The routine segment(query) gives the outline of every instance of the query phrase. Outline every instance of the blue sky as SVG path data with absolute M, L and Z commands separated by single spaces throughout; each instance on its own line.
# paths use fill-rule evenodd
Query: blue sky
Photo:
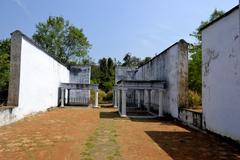
M 148 56 L 152 57 L 180 39 L 184 39 L 189 42 L 193 42 L 193 39 L 188 35 L 199 25 L 202 20 L 206 20 L 215 8 L 227 11 L 238 4 L 238 0 L 151 0 L 0 0 L 0 39 L 10 37 L 10 33 L 17 29 L 31 37 L 35 30 L 35 25 L 41 21 L 45 21 L 50 16 L 62 16 L 76 26 L 83 29 L 85 34 L 92 45 L 89 55 L 96 61 L 100 58 L 105 57 L 114 57 L 121 61 L 126 52 L 130 52 L 134 55 L 142 58 Z

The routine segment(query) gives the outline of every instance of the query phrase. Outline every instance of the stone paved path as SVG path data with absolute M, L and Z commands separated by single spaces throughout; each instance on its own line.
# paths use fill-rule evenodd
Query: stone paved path
M 55 109 L 48 112 L 42 113 L 29 117 L 10 125 L 5 126 L 0 128 L 0 160 L 10 159 L 11 160 L 32 160 L 37 159 L 44 160 L 53 159 L 60 160 L 77 159 L 89 160 L 93 159 L 102 160 L 117 160 L 121 159 L 126 160 L 160 160 L 169 159 L 184 160 L 197 159 L 201 160 L 216 159 L 240 159 L 240 147 L 224 141 L 214 136 L 210 136 L 182 126 L 176 123 L 167 121 L 147 120 L 125 119 L 119 118 L 115 109 L 68 108 L 64 109 Z

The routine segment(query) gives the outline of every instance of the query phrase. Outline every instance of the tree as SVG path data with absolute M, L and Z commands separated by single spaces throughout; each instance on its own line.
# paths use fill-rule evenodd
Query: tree
M 131 53 L 127 53 L 123 59 L 124 62 L 123 62 L 122 66 L 126 66 L 129 67 L 134 66 L 138 66 L 140 64 L 141 60 L 141 59 L 134 56 L 133 57 Z
M 99 72 L 99 66 L 95 64 L 92 64 L 91 67 L 91 84 L 99 84 L 100 83 Z
M 135 57 L 137 56 L 132 56 L 132 53 L 128 52 L 128 54 L 127 52 L 123 59 L 124 62 L 123 62 L 122 66 L 131 67 L 137 67 L 142 65 L 146 63 L 151 60 L 151 57 L 145 57 L 142 61 L 141 58 Z
M 1 100 L 1 99 L 6 100 L 7 98 L 8 85 L 9 81 L 10 63 L 10 39 L 6 39 L 4 40 L 0 40 L 0 102 Z
M 202 73 L 201 69 L 202 65 L 202 45 L 201 28 L 202 28 L 208 24 L 224 14 L 224 11 L 220 11 L 216 9 L 215 9 L 213 13 L 210 16 L 209 20 L 205 21 L 202 21 L 200 25 L 190 36 L 194 37 L 197 41 L 195 44 L 190 44 L 189 50 L 190 50 L 191 57 L 189 61 L 189 89 L 190 89 L 197 92 L 197 93 L 201 95 L 202 83 Z
M 108 72 L 109 80 L 111 80 L 112 81 L 115 75 L 115 65 L 112 59 L 110 58 L 108 58 L 107 63 Z
M 84 34 L 82 29 L 77 28 L 74 26 L 69 24 L 69 21 L 65 21 L 63 17 L 52 17 L 50 16 L 46 22 L 41 22 L 36 25 L 36 31 L 33 35 L 33 40 L 44 49 L 49 53 L 57 58 L 64 63 L 70 63 L 72 62 L 77 63 L 81 63 L 83 58 L 86 56 L 91 46 L 87 38 Z
M 139 65 L 143 65 L 150 61 L 151 59 L 151 57 L 145 57 L 139 64 Z
M 109 59 L 103 58 L 99 60 L 99 69 L 98 76 L 95 75 L 95 77 L 98 77 L 99 87 L 101 89 L 105 91 L 106 92 L 107 92 L 113 89 L 115 78 L 115 68 L 116 64 L 113 62 L 112 58 L 107 58 Z

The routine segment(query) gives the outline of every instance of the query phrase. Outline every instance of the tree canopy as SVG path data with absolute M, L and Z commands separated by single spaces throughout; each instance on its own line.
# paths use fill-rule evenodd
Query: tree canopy
M 112 59 L 111 58 L 105 59 L 107 58 L 103 58 L 99 60 L 99 87 L 105 91 L 105 92 L 109 92 L 107 91 L 112 90 L 114 84 L 115 76 L 115 65 Z
M 7 97 L 8 85 L 9 81 L 10 63 L 10 39 L 3 39 L 5 40 L 0 40 L 0 102 L 2 98 L 3 99 L 6 99 Z
M 86 36 L 84 35 L 83 30 L 76 27 L 72 25 L 62 17 L 52 17 L 50 16 L 46 22 L 41 22 L 36 25 L 36 31 L 32 36 L 34 41 L 49 53 L 61 60 L 64 63 L 81 63 L 84 58 L 87 54 L 91 46 Z
M 49 53 L 61 60 L 63 63 L 72 64 L 78 64 L 91 65 L 92 77 L 91 83 L 99 83 L 99 87 L 106 92 L 110 91 L 114 85 L 115 75 L 115 68 L 117 65 L 128 66 L 139 66 L 144 64 L 149 61 L 152 57 L 147 57 L 144 59 L 134 56 L 130 53 L 126 53 L 123 59 L 123 63 L 111 58 L 103 58 L 99 60 L 98 64 L 95 64 L 93 60 L 88 56 L 88 52 L 91 46 L 86 36 L 84 35 L 83 30 L 76 27 L 72 25 L 62 17 L 49 17 L 46 22 L 41 22 L 36 25 L 36 31 L 33 35 L 33 40 L 44 49 Z M 202 48 L 201 50 L 202 41 L 200 29 L 220 16 L 224 14 L 224 12 L 215 9 L 207 21 L 202 21 L 198 28 L 190 35 L 196 39 L 196 43 L 190 45 L 189 73 L 189 89 L 195 91 L 201 94 L 202 82 L 201 76 L 202 54 Z M 7 94 L 9 78 L 10 58 L 10 39 L 0 40 L 0 99 L 6 98 Z
M 189 35 L 196 39 L 196 43 L 194 44 L 190 44 L 189 50 L 190 54 L 189 67 L 189 89 L 195 91 L 201 95 L 202 85 L 202 73 L 201 69 L 202 61 L 202 45 L 201 28 L 205 26 L 216 19 L 224 14 L 224 11 L 218 10 L 216 8 L 210 16 L 208 21 L 202 21 L 198 28 L 191 34 Z
M 135 66 L 139 66 L 144 64 L 150 60 L 152 58 L 150 57 L 145 57 L 145 59 L 141 60 L 142 59 L 135 56 L 132 56 L 132 53 L 128 52 L 129 53 L 126 53 L 123 59 L 123 63 L 122 66 L 132 67 Z

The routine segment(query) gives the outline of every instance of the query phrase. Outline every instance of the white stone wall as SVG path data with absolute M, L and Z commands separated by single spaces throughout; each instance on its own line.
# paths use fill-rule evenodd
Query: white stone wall
M 70 83 L 77 83 L 86 84 L 90 84 L 91 72 L 91 67 L 89 66 L 70 66 Z M 74 104 L 87 105 L 89 104 L 90 96 L 90 90 L 70 90 L 70 104 Z
M 58 88 L 61 83 L 69 83 L 69 71 L 66 66 L 63 65 L 35 45 L 34 44 L 31 39 L 30 39 L 24 35 L 19 31 L 16 31 L 12 33 L 11 59 L 11 73 L 9 91 L 10 92 L 18 92 L 18 94 L 11 97 L 12 93 L 10 93 L 8 99 L 8 103 L 14 105 L 13 110 L 9 107 L 5 109 L 1 109 L 0 114 L 0 125 L 5 125 L 20 119 L 27 115 L 42 111 L 46 111 L 48 108 L 58 106 Z M 19 73 L 20 77 L 18 76 L 13 76 Z
M 117 66 L 115 70 L 115 83 L 116 85 L 118 81 L 123 80 L 134 80 L 135 78 L 135 72 L 137 71 L 136 67 L 127 67 Z
M 65 66 L 61 64 L 44 52 L 33 45 L 23 38 L 22 41 L 21 55 L 20 76 L 19 104 L 19 110 L 24 114 L 28 114 L 33 112 L 44 111 L 48 108 L 58 105 L 58 88 L 60 83 L 69 83 L 69 70 Z
M 229 137 L 236 140 L 240 140 L 240 81 L 240 55 L 239 18 L 239 9 L 236 9 L 231 13 L 203 30 L 202 33 L 202 44 L 203 53 L 202 64 L 203 86 L 202 90 L 203 94 L 203 114 L 205 127 L 209 130 L 217 133 L 221 135 Z
M 182 102 L 188 104 L 186 98 L 187 88 L 187 77 L 188 63 L 187 59 L 188 51 L 186 42 L 181 42 L 176 43 L 165 51 L 146 64 L 140 67 L 136 73 L 135 78 L 137 80 L 164 80 L 168 83 L 166 92 L 164 93 L 163 104 L 163 114 L 169 114 L 173 117 L 178 118 L 178 108 L 184 104 L 180 104 L 181 97 L 185 100 Z M 159 92 L 153 90 L 151 96 L 151 103 L 158 105 L 159 101 Z

